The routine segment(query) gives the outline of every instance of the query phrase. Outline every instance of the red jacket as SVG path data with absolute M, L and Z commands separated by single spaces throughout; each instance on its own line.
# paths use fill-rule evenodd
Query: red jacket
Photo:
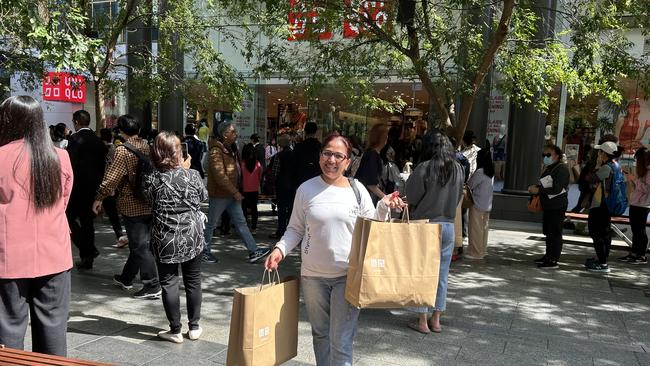
M 73 174 L 68 153 L 64 150 L 56 148 L 61 165 L 61 174 L 62 196 L 53 206 L 39 213 L 34 212 L 34 206 L 30 199 L 30 166 L 24 140 L 20 139 L 0 147 L 0 160 L 2 168 L 0 170 L 0 279 L 33 278 L 62 272 L 72 268 L 72 258 L 70 232 L 65 213 L 73 183 Z

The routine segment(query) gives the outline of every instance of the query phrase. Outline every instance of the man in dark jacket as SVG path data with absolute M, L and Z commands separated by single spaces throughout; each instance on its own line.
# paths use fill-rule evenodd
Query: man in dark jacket
M 92 210 L 93 203 L 97 189 L 102 181 L 108 148 L 89 126 L 90 122 L 90 114 L 84 110 L 78 110 L 73 115 L 73 121 L 76 132 L 69 139 L 68 151 L 74 175 L 74 180 L 70 200 L 66 212 L 71 232 L 72 240 L 79 250 L 81 261 L 76 263 L 77 269 L 92 269 L 93 261 L 99 254 L 95 244 L 94 219 L 95 215 Z
M 278 223 L 276 233 L 270 235 L 270 238 L 277 239 L 281 238 L 285 231 L 288 224 L 291 213 L 296 192 L 296 186 L 293 177 L 295 176 L 294 171 L 296 168 L 295 152 L 290 148 L 290 137 L 286 133 L 277 137 L 278 144 L 281 151 L 273 158 L 273 175 L 275 182 L 275 187 L 278 215 Z
M 299 143 L 295 147 L 294 152 L 296 160 L 295 179 L 295 185 L 297 189 L 303 182 L 321 174 L 321 170 L 319 164 L 321 148 L 321 143 L 315 136 L 318 129 L 316 122 L 307 122 L 304 129 L 305 135 L 305 140 Z
M 191 123 L 186 125 L 184 132 L 185 132 L 185 136 L 182 143 L 187 143 L 188 153 L 191 157 L 191 164 L 190 168 L 194 170 L 198 171 L 202 179 L 205 178 L 205 175 L 202 164 L 202 160 L 203 154 L 207 151 L 207 147 L 204 142 L 199 139 L 196 135 L 196 127 Z
M 264 145 L 260 143 L 260 139 L 258 134 L 254 134 L 250 136 L 251 144 L 252 144 L 255 150 L 255 156 L 257 161 L 259 162 L 263 170 L 266 166 L 265 151 L 265 149 Z

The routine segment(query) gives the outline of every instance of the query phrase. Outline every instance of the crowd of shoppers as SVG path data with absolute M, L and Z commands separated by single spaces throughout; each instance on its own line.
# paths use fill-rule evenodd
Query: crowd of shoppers
M 165 131 L 140 137 L 140 123 L 128 114 L 117 119 L 120 142 L 110 129 L 100 131 L 101 139 L 90 128 L 90 114 L 83 110 L 73 113 L 74 134 L 55 125 L 48 137 L 40 105 L 30 97 L 11 97 L 0 104 L 0 158 L 16 168 L 1 171 L 0 201 L 7 216 L 0 224 L 5 236 L 0 238 L 0 298 L 0 312 L 10 316 L 0 318 L 0 343 L 22 349 L 27 321 L 31 317 L 33 351 L 64 355 L 70 291 L 71 241 L 79 248 L 78 270 L 90 270 L 99 252 L 94 243 L 94 219 L 102 207 L 107 212 L 119 245 L 129 244 L 129 255 L 121 273 L 114 276 L 114 283 L 124 289 L 131 289 L 139 273 L 142 288 L 133 294 L 138 298 L 161 298 L 170 329 L 158 333 L 159 338 L 176 343 L 183 342 L 179 295 L 181 274 L 187 301 L 188 339 L 195 340 L 201 337 L 201 262 L 217 262 L 211 250 L 214 231 L 225 211 L 246 247 L 250 264 L 266 259 L 265 268 L 273 271 L 291 250 L 300 245 L 303 296 L 312 331 L 317 364 L 352 365 L 353 343 L 360 311 L 344 299 L 349 254 L 357 215 L 385 221 L 408 202 L 411 218 L 441 224 L 440 269 L 435 307 L 411 309 L 419 316 L 407 326 L 421 333 L 442 332 L 441 315 L 446 309 L 448 278 L 452 257 L 462 254 L 463 243 L 456 235 L 467 231 L 466 259 L 481 260 L 488 254 L 488 233 L 495 169 L 490 149 L 477 146 L 472 131 L 466 133 L 460 150 L 444 132 L 436 130 L 419 137 L 410 159 L 418 157 L 406 182 L 400 172 L 399 146 L 386 123 L 377 123 L 369 130 L 367 149 L 363 152 L 348 139 L 334 132 L 320 142 L 316 123 L 306 122 L 304 139 L 296 142 L 288 133 L 277 136 L 277 149 L 271 142 L 266 148 L 255 133 L 239 154 L 236 125 L 222 121 L 210 133 L 206 123 L 185 126 L 184 137 Z M 594 147 L 597 157 L 585 178 L 584 201 L 589 201 L 589 229 L 597 256 L 584 264 L 592 272 L 610 272 L 607 261 L 611 245 L 610 220 L 627 201 L 619 194 L 623 173 L 617 160 L 621 152 L 615 141 L 606 140 Z M 546 254 L 537 261 L 540 268 L 557 268 L 562 250 L 562 227 L 568 202 L 569 172 L 558 146 L 544 147 L 542 175 L 528 191 L 541 197 Z M 633 187 L 628 207 L 634 243 L 631 253 L 619 259 L 636 264 L 647 263 L 646 217 L 650 211 L 650 152 L 641 148 L 635 153 L 636 172 L 626 178 Z M 259 248 L 254 237 L 258 222 L 257 204 L 265 174 L 271 177 L 278 210 L 277 244 L 272 250 Z M 472 198 L 465 222 L 466 230 L 461 229 L 461 204 L 465 183 Z M 207 217 L 200 209 L 205 200 L 209 205 Z M 359 168 L 350 172 L 355 156 Z M 128 239 L 122 238 L 122 220 Z

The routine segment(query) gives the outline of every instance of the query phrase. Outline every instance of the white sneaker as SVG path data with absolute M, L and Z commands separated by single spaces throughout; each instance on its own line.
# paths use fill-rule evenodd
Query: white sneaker
M 187 333 L 188 338 L 191 340 L 198 340 L 200 337 L 203 331 L 204 330 L 200 327 L 197 329 L 193 330 L 189 330 Z
M 175 343 L 179 344 L 183 342 L 183 337 L 181 333 L 174 334 L 169 331 L 162 331 L 157 334 L 159 338 Z

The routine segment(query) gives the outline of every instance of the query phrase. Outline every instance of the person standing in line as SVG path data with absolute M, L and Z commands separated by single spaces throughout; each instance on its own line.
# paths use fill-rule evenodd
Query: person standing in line
M 276 141 L 276 137 L 272 137 L 270 142 L 269 142 L 265 148 L 265 168 L 269 167 L 271 163 L 271 159 L 278 153 L 278 149 Z
M 105 198 L 102 204 L 102 208 L 108 217 L 116 237 L 116 242 L 112 247 L 121 248 L 128 246 L 128 239 L 126 235 L 123 235 L 123 231 L 117 207 L 117 201 L 116 194 L 114 194 Z M 100 137 L 106 146 L 107 147 L 106 166 L 110 165 L 114 158 L 116 145 L 113 142 L 113 136 L 111 130 L 106 128 L 100 130 Z
M 102 201 L 114 191 L 118 193 L 118 209 L 122 215 L 129 243 L 129 255 L 121 274 L 113 275 L 113 283 L 125 290 L 131 289 L 135 278 L 139 272 L 143 287 L 132 295 L 137 298 L 148 299 L 158 298 L 162 292 L 160 287 L 154 258 L 150 248 L 150 236 L 152 220 L 150 205 L 137 197 L 135 190 L 142 188 L 135 186 L 139 158 L 129 149 L 136 149 L 145 156 L 149 156 L 150 149 L 147 141 L 139 137 L 140 126 L 135 117 L 127 114 L 119 117 L 117 122 L 120 130 L 126 141 L 116 148 L 114 160 L 106 170 L 102 182 L 98 188 L 93 207 L 93 212 L 98 213 L 101 208 Z
M 0 251 L 0 335 L 0 343 L 10 348 L 22 350 L 27 327 L 31 323 L 32 351 L 62 356 L 67 354 L 67 326 L 71 285 L 70 270 L 72 266 L 71 243 L 65 212 L 73 185 L 73 171 L 67 152 L 54 147 L 43 121 L 43 111 L 39 103 L 29 96 L 13 96 L 5 100 L 0 106 L 0 159 L 7 168 L 0 170 Z
M 448 283 L 448 276 L 454 244 L 454 221 L 457 207 L 462 198 L 464 177 L 463 169 L 456 159 L 451 142 L 442 132 L 435 130 L 424 136 L 423 140 L 425 148 L 423 155 L 423 162 L 418 165 L 409 177 L 406 183 L 406 195 L 409 206 L 410 215 L 412 219 L 427 219 L 432 223 L 441 224 L 440 274 L 437 286 L 436 302 L 433 308 L 424 307 L 411 309 L 419 315 L 417 320 L 409 324 L 409 327 L 421 333 L 427 334 L 432 331 L 438 333 L 442 331 L 440 320 L 442 312 L 446 311 L 446 303 Z M 431 318 L 427 319 L 429 313 L 433 313 Z
M 350 182 L 343 174 L 350 164 L 351 144 L 346 138 L 337 134 L 332 134 L 324 140 L 320 163 L 322 174 L 303 183 L 297 190 L 294 209 L 286 231 L 265 262 L 266 270 L 275 270 L 288 253 L 297 246 L 301 245 L 301 285 L 307 313 L 312 329 L 314 351 L 317 366 L 351 366 L 353 361 L 353 343 L 360 311 L 345 300 L 345 289 L 348 266 L 348 259 L 352 244 L 352 236 L 357 216 L 387 220 L 391 209 L 403 208 L 404 204 L 397 194 L 384 196 L 375 207 L 368 192 L 359 181 Z
M 477 155 L 477 169 L 467 182 L 468 187 L 473 199 L 473 203 L 469 210 L 468 247 L 464 258 L 473 259 L 483 259 L 487 253 L 487 249 L 489 216 L 492 206 L 494 179 L 494 167 L 489 149 L 481 149 Z
M 186 336 L 191 340 L 198 340 L 203 331 L 199 325 L 202 298 L 201 281 L 201 255 L 204 244 L 205 215 L 201 211 L 201 202 L 208 199 L 207 191 L 197 170 L 190 169 L 192 155 L 183 160 L 180 141 L 173 132 L 162 131 L 155 139 L 152 151 L 152 162 L 157 170 L 146 176 L 144 183 L 144 194 L 152 206 L 153 222 L 151 238 L 151 246 L 155 257 L 162 289 L 162 301 L 171 329 L 157 333 L 159 338 L 175 343 L 183 343 L 183 338 L 180 312 L 178 267 L 181 268 L 187 301 L 188 321 L 189 330 Z
M 216 133 L 210 141 L 208 179 L 209 206 L 208 221 L 205 230 L 205 246 L 202 258 L 203 262 L 215 263 L 219 260 L 211 252 L 211 241 L 220 216 L 224 211 L 228 213 L 233 224 L 243 241 L 248 251 L 248 263 L 258 263 L 269 253 L 269 249 L 259 249 L 247 225 L 242 208 L 241 201 L 245 198 L 240 191 L 241 183 L 241 167 L 239 159 L 233 146 L 237 139 L 237 132 L 235 126 L 232 122 L 221 122 L 217 128 Z
M 208 143 L 209 138 L 210 134 L 210 129 L 208 125 L 207 119 L 204 118 L 200 120 L 199 125 L 197 132 L 197 137 L 207 145 Z
M 631 252 L 625 256 L 618 259 L 632 264 L 647 264 L 647 258 L 646 253 L 648 246 L 648 239 L 646 231 L 646 223 L 648 215 L 650 212 L 650 175 L 648 172 L 650 168 L 650 152 L 644 146 L 635 152 L 636 166 L 636 176 L 628 174 L 627 179 L 633 183 L 633 190 L 630 196 L 629 205 L 629 214 L 630 224 L 633 235 Z
M 196 129 L 194 125 L 190 123 L 186 125 L 184 130 L 185 136 L 182 142 L 187 143 L 188 155 L 192 157 L 191 162 L 191 167 L 189 168 L 196 170 L 200 175 L 202 179 L 206 177 L 203 169 L 202 160 L 203 156 L 207 149 L 206 145 L 196 136 Z
M 260 143 L 260 139 L 259 135 L 255 133 L 250 136 L 251 143 L 254 148 L 255 153 L 255 157 L 262 167 L 263 170 L 266 165 L 266 151 L 264 145 Z
M 454 232 L 455 236 L 454 245 L 454 251 L 452 255 L 452 262 L 456 261 L 463 253 L 462 219 L 462 200 L 457 204 L 456 214 L 454 221 Z M 452 136 L 449 139 L 452 145 L 456 159 L 463 169 L 464 177 L 464 183 L 468 183 L 470 166 L 468 159 L 458 150 L 457 140 Z
M 462 140 L 462 145 L 461 152 L 465 157 L 468 161 L 470 166 L 469 173 L 466 179 L 468 180 L 474 173 L 476 169 L 477 165 L 477 158 L 478 152 L 482 149 L 475 144 L 476 137 L 473 131 L 467 130 L 464 134 Z M 470 209 L 466 208 L 462 210 L 462 232 L 463 242 L 467 243 L 468 238 L 469 210 Z
M 69 131 L 65 123 L 58 123 L 56 126 L 55 124 L 52 134 L 54 145 L 55 146 L 62 149 L 66 149 L 68 145 L 68 139 Z
M 260 163 L 256 158 L 256 152 L 254 146 L 248 143 L 242 150 L 242 160 L 241 164 L 242 168 L 242 190 L 244 198 L 242 201 L 242 206 L 245 217 L 248 217 L 249 210 L 253 219 L 250 221 L 251 234 L 256 235 L 257 231 L 256 231 L 258 220 L 258 207 L 257 209 L 262 173 L 262 167 Z
M 69 154 L 72 167 L 76 177 L 66 212 L 71 234 L 72 240 L 79 250 L 80 262 L 75 263 L 78 270 L 92 270 L 94 259 L 100 254 L 95 245 L 95 233 L 94 222 L 95 214 L 92 209 L 94 198 L 104 173 L 108 149 L 99 137 L 89 128 L 90 122 L 90 114 L 84 110 L 77 110 L 73 115 L 72 121 L 76 131 L 70 138 L 67 150 Z
M 370 193 L 373 198 L 373 202 L 376 202 L 386 195 L 379 187 L 380 179 L 383 169 L 383 162 L 381 158 L 380 153 L 386 144 L 388 139 L 388 127 L 386 123 L 377 123 L 368 131 L 368 147 L 362 156 L 360 164 L 355 176 L 355 178 L 362 182 Z
M 543 232 L 545 236 L 546 248 L 545 255 L 535 261 L 539 268 L 546 269 L 551 269 L 558 268 L 558 262 L 561 255 L 563 243 L 563 228 L 566 211 L 568 207 L 568 187 L 570 179 L 570 173 L 568 167 L 561 162 L 563 154 L 562 150 L 558 146 L 550 145 L 544 148 L 543 155 L 543 163 L 545 167 L 537 184 L 528 188 L 529 192 L 533 194 L 539 194 L 542 207 L 543 221 Z
M 281 151 L 275 156 L 272 173 L 275 184 L 275 188 L 278 216 L 277 231 L 268 237 L 272 239 L 277 239 L 281 238 L 285 231 L 289 222 L 292 212 L 296 191 L 294 170 L 296 169 L 295 154 L 290 145 L 290 136 L 287 134 L 283 134 L 278 137 L 278 144 Z
M 294 147 L 294 154 L 296 161 L 296 168 L 294 169 L 295 179 L 295 185 L 297 189 L 303 182 L 320 175 L 321 171 L 319 163 L 321 147 L 320 141 L 315 137 L 318 130 L 318 125 L 314 122 L 310 121 L 305 124 L 304 132 L 305 134 L 305 139 Z
M 606 204 L 605 199 L 605 192 L 609 192 L 613 184 L 616 184 L 615 179 L 616 175 L 622 174 L 620 166 L 615 160 L 618 156 L 618 147 L 614 142 L 607 141 L 600 145 L 595 145 L 593 149 L 598 150 L 597 163 L 595 169 L 595 174 L 592 179 L 592 189 L 594 192 L 589 212 L 588 223 L 588 229 L 597 255 L 597 259 L 590 258 L 585 261 L 585 266 L 587 270 L 592 272 L 609 273 L 610 269 L 607 262 L 611 247 L 611 242 L 612 238 L 610 234 L 611 218 L 612 214 Z M 599 186 L 601 191 L 598 195 Z

